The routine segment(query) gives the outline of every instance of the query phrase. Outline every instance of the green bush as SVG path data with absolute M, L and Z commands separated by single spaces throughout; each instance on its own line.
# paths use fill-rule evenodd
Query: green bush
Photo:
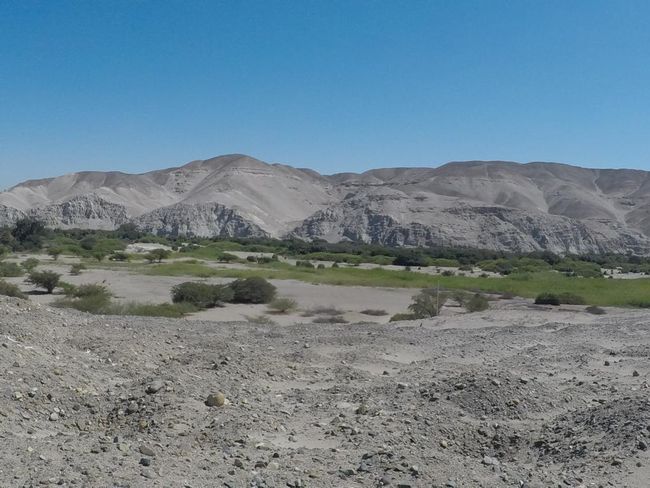
M 224 252 L 224 253 L 220 254 L 218 258 L 218 261 L 227 263 L 238 262 L 239 258 L 235 255 L 230 253 Z
M 0 277 L 19 277 L 24 274 L 23 270 L 18 264 L 10 262 L 0 262 Z
M 548 305 L 559 306 L 561 303 L 559 296 L 555 294 L 551 293 L 540 293 L 536 298 L 534 303 L 540 305 Z
M 295 300 L 288 298 L 275 298 L 268 304 L 268 308 L 272 311 L 278 313 L 287 313 L 293 311 L 297 309 L 297 303 Z
M 475 294 L 465 303 L 465 307 L 468 312 L 477 312 L 487 310 L 489 307 L 489 301 L 483 295 L 479 294 Z
M 137 316 L 180 318 L 188 314 L 199 311 L 199 309 L 190 303 L 185 302 L 172 304 L 168 303 L 156 304 L 130 302 L 125 304 L 115 304 L 109 309 L 110 314 L 116 315 Z
M 329 315 L 325 316 L 320 316 L 314 319 L 313 319 L 312 323 L 317 324 L 344 324 L 349 323 L 343 316 L 339 315 Z
M 198 308 L 209 308 L 221 306 L 225 303 L 232 301 L 235 295 L 233 290 L 227 285 L 213 285 L 205 283 L 191 282 L 185 282 L 173 287 L 171 292 L 173 303 L 188 303 L 193 305 Z
M 438 315 L 448 297 L 446 294 L 442 293 L 435 289 L 424 289 L 419 294 L 414 296 L 412 304 L 409 307 L 410 312 L 417 318 L 423 318 L 434 317 Z
M 165 259 L 169 258 L 171 255 L 171 251 L 165 249 L 157 248 L 159 249 L 154 249 L 149 252 L 143 257 L 150 262 L 156 262 L 161 263 Z
M 45 288 L 48 294 L 51 294 L 56 287 L 58 286 L 61 275 L 55 272 L 49 271 L 32 271 L 29 275 L 27 281 L 37 287 Z
M 25 260 L 21 263 L 21 267 L 26 271 L 29 272 L 33 271 L 40 263 L 40 261 L 36 258 L 31 257 Z
M 127 262 L 130 260 L 130 256 L 128 253 L 121 251 L 115 251 L 110 255 L 108 259 L 111 261 L 122 262 Z
M 295 264 L 296 267 L 302 267 L 306 268 L 313 269 L 316 267 L 309 261 L 298 260 Z
M 0 280 L 0 295 L 4 296 L 13 297 L 24 299 L 28 298 L 19 288 L 17 285 L 9 283 L 3 280 Z
M 234 293 L 232 303 L 244 303 L 259 304 L 272 302 L 276 295 L 276 287 L 263 278 L 259 277 L 249 277 L 251 278 L 239 279 L 234 281 L 229 285 Z

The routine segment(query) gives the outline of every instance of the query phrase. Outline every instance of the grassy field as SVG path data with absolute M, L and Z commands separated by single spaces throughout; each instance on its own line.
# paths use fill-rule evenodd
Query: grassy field
M 484 292 L 505 293 L 532 298 L 543 292 L 562 293 L 573 293 L 584 297 L 588 304 L 604 306 L 637 306 L 650 307 L 650 279 L 622 280 L 612 280 L 601 278 L 590 278 L 568 277 L 558 272 L 543 272 L 517 275 L 495 278 L 478 278 L 458 276 L 432 276 L 422 273 L 379 269 L 335 268 L 318 269 L 300 268 L 281 263 L 261 266 L 251 266 L 246 269 L 217 269 L 201 264 L 177 262 L 144 267 L 142 272 L 149 275 L 170 276 L 244 278 L 254 276 L 260 276 L 268 279 L 289 280 L 297 280 L 317 284 L 379 287 L 418 288 L 436 287 L 439 283 L 441 288 Z

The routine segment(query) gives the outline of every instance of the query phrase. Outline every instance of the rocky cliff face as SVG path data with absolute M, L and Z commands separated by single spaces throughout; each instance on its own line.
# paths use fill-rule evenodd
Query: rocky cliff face
M 188 236 L 211 237 L 215 236 L 222 237 L 265 237 L 269 235 L 254 224 L 247 221 L 236 212 L 222 205 L 211 203 L 213 204 L 179 204 L 159 209 L 133 219 L 140 229 L 158 235 L 179 236 L 183 235 Z
M 158 234 L 208 236 L 293 236 L 305 239 L 351 240 L 398 246 L 464 246 L 524 252 L 544 249 L 559 253 L 611 252 L 650 254 L 650 172 L 627 170 L 594 170 L 550 163 L 469 162 L 448 164 L 437 168 L 386 168 L 359 174 L 320 175 L 313 171 L 266 163 L 243 155 L 229 155 L 202 161 L 195 161 L 184 166 L 139 175 L 88 172 L 26 182 L 0 194 L 0 224 L 8 224 L 25 215 L 37 216 L 51 226 L 112 229 L 126 222 L 134 222 L 144 230 Z

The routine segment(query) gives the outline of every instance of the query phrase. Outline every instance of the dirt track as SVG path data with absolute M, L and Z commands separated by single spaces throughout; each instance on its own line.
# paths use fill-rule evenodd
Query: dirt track
M 76 485 L 93 487 L 332 486 L 492 487 L 605 486 L 647 487 L 650 476 L 650 407 L 648 401 L 650 343 L 647 312 L 615 311 L 600 317 L 573 311 L 532 310 L 519 303 L 484 313 L 389 325 L 302 325 L 263 327 L 248 324 L 89 316 L 0 297 L 0 486 Z M 224 407 L 205 406 L 207 395 L 220 391 L 227 397 Z

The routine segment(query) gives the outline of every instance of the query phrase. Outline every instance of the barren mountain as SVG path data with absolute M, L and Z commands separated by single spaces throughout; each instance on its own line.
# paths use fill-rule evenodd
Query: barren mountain
M 244 155 L 229 155 L 138 175 L 115 172 L 82 172 L 49 179 L 27 181 L 0 194 L 0 223 L 7 224 L 26 214 L 44 219 L 50 226 L 112 229 L 131 220 L 144 229 L 158 234 L 213 236 L 293 236 L 306 239 L 323 238 L 330 241 L 353 240 L 403 246 L 466 246 L 517 251 L 549 250 L 560 253 L 615 252 L 650 254 L 650 172 L 635 170 L 594 170 L 553 163 L 455 162 L 436 168 L 392 168 L 372 170 L 361 174 L 348 173 L 326 176 L 304 169 L 265 163 Z

